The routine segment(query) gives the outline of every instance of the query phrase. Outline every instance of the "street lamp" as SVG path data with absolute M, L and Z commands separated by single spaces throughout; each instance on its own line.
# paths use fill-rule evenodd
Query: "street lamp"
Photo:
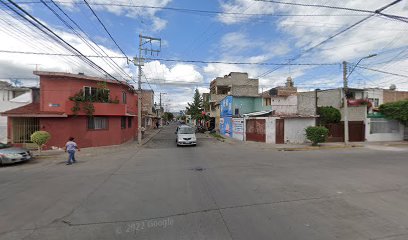
M 349 142 L 349 131 L 348 112 L 347 92 L 348 90 L 348 78 L 362 60 L 365 59 L 371 58 L 377 56 L 377 54 L 372 54 L 362 58 L 355 64 L 354 65 L 349 74 L 347 74 L 347 62 L 343 60 L 343 81 L 344 85 L 343 90 L 343 94 L 344 112 L 344 142 L 346 146 Z

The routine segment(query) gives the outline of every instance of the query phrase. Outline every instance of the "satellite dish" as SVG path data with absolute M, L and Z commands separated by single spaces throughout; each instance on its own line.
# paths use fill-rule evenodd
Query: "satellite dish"
M 396 90 L 396 85 L 395 84 L 391 84 L 389 88 L 391 90 Z

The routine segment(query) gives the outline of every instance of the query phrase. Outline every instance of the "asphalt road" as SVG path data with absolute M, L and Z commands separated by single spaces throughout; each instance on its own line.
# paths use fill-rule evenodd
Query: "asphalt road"
M 197 147 L 176 147 L 174 134 L 175 126 L 165 128 L 141 149 L 134 144 L 99 149 L 83 150 L 78 156 L 79 162 L 71 166 L 63 165 L 64 156 L 56 155 L 26 163 L 0 168 L 0 239 L 178 239 L 277 239 L 281 240 L 292 239 L 310 240 L 329 239 L 378 239 L 397 240 L 408 239 L 408 150 L 387 150 L 362 148 L 296 152 L 281 152 L 262 145 L 231 142 L 221 142 L 205 135 L 200 135 Z

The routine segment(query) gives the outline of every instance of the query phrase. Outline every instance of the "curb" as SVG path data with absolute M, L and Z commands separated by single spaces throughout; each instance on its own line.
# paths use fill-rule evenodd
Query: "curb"
M 309 151 L 318 150 L 322 150 L 329 149 L 327 150 L 334 149 L 338 149 L 355 148 L 359 148 L 364 147 L 361 145 L 351 145 L 347 146 L 311 146 L 296 148 L 277 148 L 278 151 Z

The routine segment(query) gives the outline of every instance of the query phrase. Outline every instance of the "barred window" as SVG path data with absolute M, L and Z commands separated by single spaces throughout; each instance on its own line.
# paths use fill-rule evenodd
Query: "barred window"
M 88 117 L 88 129 L 97 130 L 108 129 L 108 118 L 106 117 Z
M 372 120 L 371 118 L 370 128 L 370 132 L 371 134 L 380 133 L 396 133 L 400 131 L 400 126 L 399 122 L 395 120 L 391 120 L 382 118 L 373 118 Z

